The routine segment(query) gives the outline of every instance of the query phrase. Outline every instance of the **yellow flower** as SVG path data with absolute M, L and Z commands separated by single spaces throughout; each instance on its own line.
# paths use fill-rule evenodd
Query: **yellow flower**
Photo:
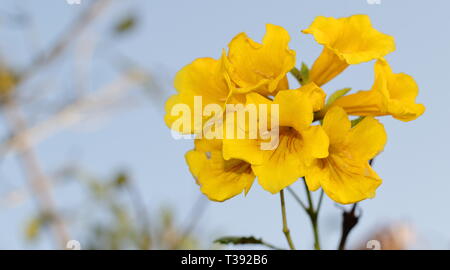
M 341 97 L 332 104 L 344 108 L 347 113 L 352 115 L 367 116 L 376 116 L 391 115 L 395 118 L 404 121 L 411 121 L 423 114 L 425 110 L 425 106 L 421 104 L 416 104 L 415 100 L 418 94 L 418 86 L 412 77 L 406 74 L 402 73 L 397 74 L 392 72 L 392 70 L 388 63 L 384 59 L 380 59 L 375 64 L 375 81 L 371 89 L 367 91 L 360 91 L 354 94 Z
M 175 78 L 174 85 L 178 93 L 170 97 L 167 101 L 165 107 L 166 112 L 165 121 L 167 126 L 181 133 L 188 134 L 197 133 L 202 130 L 202 122 L 195 121 L 194 114 L 201 115 L 205 106 L 209 104 L 217 104 L 224 106 L 229 96 L 230 91 L 225 80 L 223 73 L 223 66 L 222 61 L 211 58 L 199 58 L 181 69 L 177 74 Z M 188 127 L 180 125 L 174 125 L 175 122 L 180 119 L 181 112 L 173 111 L 174 107 L 179 104 L 183 104 L 188 106 L 190 115 L 191 125 Z M 198 96 L 202 98 L 202 106 L 196 109 L 194 105 L 194 96 Z M 203 121 L 209 117 L 203 117 Z
M 314 191 L 321 187 L 328 196 L 335 201 L 342 204 L 354 203 L 374 196 L 377 188 L 381 183 L 381 179 L 371 167 L 368 162 L 382 151 L 387 139 L 383 125 L 372 117 L 366 117 L 352 129 L 351 123 L 347 115 L 343 109 L 339 107 L 333 107 L 327 113 L 323 122 L 323 128 L 329 138 L 329 153 L 328 157 L 320 159 L 316 159 L 310 168 L 306 176 L 307 185 L 310 190 Z
M 267 31 L 262 44 L 254 42 L 243 33 L 239 34 L 230 42 L 228 55 L 223 54 L 220 60 L 209 58 L 199 58 L 183 68 L 176 75 L 174 84 L 178 94 L 171 96 L 167 101 L 165 107 L 166 112 L 165 121 L 167 126 L 181 133 L 188 134 L 198 133 L 202 131 L 203 125 L 211 116 L 204 116 L 200 120 L 193 115 L 202 115 L 203 109 L 209 104 L 217 104 L 223 107 L 226 103 L 245 103 L 245 92 L 256 91 L 262 94 L 270 95 L 281 89 L 289 89 L 286 74 L 295 66 L 295 51 L 287 49 L 290 38 L 286 30 L 279 26 L 268 24 Z M 190 126 L 181 125 L 175 121 L 182 120 L 180 115 L 184 112 L 174 110 L 174 105 L 183 104 L 188 106 L 190 114 Z M 196 96 L 202 98 L 202 105 L 196 109 L 194 102 Z
M 223 154 L 225 159 L 237 159 L 244 160 L 252 165 L 253 170 L 258 179 L 259 184 L 266 190 L 272 193 L 276 193 L 293 183 L 306 174 L 307 167 L 317 158 L 325 158 L 328 154 L 328 138 L 323 130 L 321 126 L 311 126 L 313 119 L 313 106 L 319 102 L 309 99 L 312 96 L 321 98 L 321 95 L 310 95 L 311 91 L 309 88 L 314 86 L 309 85 L 296 90 L 289 90 L 279 91 L 272 101 L 256 93 L 247 94 L 247 104 L 275 104 L 279 105 L 279 137 L 278 144 L 272 149 L 263 149 L 262 144 L 267 142 L 267 140 L 259 137 L 255 139 L 231 139 L 227 137 L 223 140 Z M 250 131 L 245 126 L 247 134 Z M 316 89 L 322 90 L 315 85 Z
M 282 27 L 270 24 L 266 24 L 266 33 L 261 44 L 256 42 L 251 39 L 244 33 L 239 34 L 230 42 L 228 56 L 223 55 L 225 66 L 227 71 L 226 76 L 229 83 L 234 93 L 245 93 L 256 90 L 263 94 L 268 94 L 272 93 L 277 89 L 288 89 L 286 74 L 294 67 L 296 54 L 294 50 L 289 50 L 288 45 L 290 38 L 288 32 Z
M 235 159 L 224 160 L 222 153 L 222 140 L 210 140 L 202 139 L 200 140 L 195 140 L 195 149 L 187 152 L 185 157 L 191 172 L 197 182 L 201 186 L 201 190 L 210 200 L 222 202 L 243 192 L 247 194 L 250 189 L 255 178 L 250 164 L 244 161 Z
M 338 75 L 351 64 L 357 64 L 375 59 L 378 59 L 395 50 L 394 38 L 388 35 L 382 33 L 372 27 L 370 19 L 367 15 L 353 15 L 353 16 L 342 18 L 325 17 L 321 16 L 317 17 L 308 29 L 303 30 L 303 33 L 312 34 L 317 42 L 324 46 L 322 53 L 315 62 L 310 72 L 310 80 L 320 86 L 326 83 Z

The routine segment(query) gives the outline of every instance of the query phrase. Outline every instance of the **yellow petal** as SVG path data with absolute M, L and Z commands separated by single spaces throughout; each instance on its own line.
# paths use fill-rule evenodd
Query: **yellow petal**
M 393 72 L 387 61 L 380 59 L 375 65 L 375 70 L 377 79 L 382 82 L 374 85 L 379 89 L 372 89 L 385 94 L 388 92 L 387 113 L 392 115 L 395 118 L 404 121 L 410 121 L 416 119 L 424 113 L 425 107 L 421 104 L 416 104 L 416 100 L 419 90 L 415 80 L 409 75 L 402 73 L 397 74 Z M 385 84 L 381 83 L 385 80 Z
M 356 159 L 367 161 L 375 157 L 379 153 L 383 150 L 387 140 L 387 135 L 383 125 L 377 120 L 372 117 L 365 117 L 362 121 L 352 128 L 347 137 L 346 146 L 351 154 Z
M 312 67 L 309 74 L 309 81 L 313 82 L 319 86 L 321 86 L 325 84 L 334 78 L 345 70 L 349 65 L 346 61 L 341 58 L 332 50 L 326 47 L 325 47 L 319 57 L 317 58 Z
M 195 145 L 195 150 L 203 152 L 207 152 L 220 151 L 222 150 L 222 140 L 216 139 L 208 139 L 202 138 L 204 139 L 195 139 L 194 143 Z
M 313 104 L 303 91 L 295 90 L 285 90 L 280 92 L 275 96 L 273 104 L 279 104 L 279 120 L 280 126 L 292 127 L 299 131 L 307 128 L 312 122 L 314 117 L 313 112 Z
M 199 151 L 193 150 L 186 153 L 186 160 L 192 173 L 196 179 L 197 183 L 201 186 L 201 191 L 211 200 L 220 202 L 231 198 L 243 192 L 247 193 L 251 187 L 255 177 L 251 169 L 251 165 L 243 161 L 234 159 L 226 161 L 222 157 L 222 152 L 218 151 L 207 153 Z
M 330 107 L 334 106 L 338 106 L 343 108 L 349 115 L 366 116 L 382 116 L 387 114 L 387 100 L 381 92 L 368 90 L 370 91 L 358 91 L 357 93 L 343 96 L 336 100 Z
M 330 171 L 327 166 L 326 163 L 326 159 L 315 159 L 311 165 L 307 167 L 307 172 L 305 178 L 306 183 L 308 188 L 310 191 L 314 191 L 318 190 L 321 186 L 321 182 L 326 181 L 329 179 L 330 175 L 329 176 Z
M 417 104 L 415 100 L 418 94 L 418 87 L 413 78 L 407 74 L 399 73 L 400 74 L 393 73 L 389 65 L 384 59 L 380 59 L 375 64 L 375 81 L 370 91 L 360 91 L 356 93 L 339 98 L 333 105 L 340 106 L 346 110 L 346 112 L 352 115 L 367 116 L 376 116 L 391 115 L 395 118 L 404 121 L 410 121 L 415 119 L 424 113 L 425 107 L 421 104 Z
M 233 159 L 239 159 L 244 160 L 252 164 L 262 164 L 264 157 L 262 150 L 260 146 L 260 141 L 255 139 L 229 139 L 225 138 L 223 141 L 223 156 L 226 160 Z
M 230 42 L 228 56 L 224 62 L 227 73 L 234 92 L 245 93 L 254 90 L 262 91 L 262 93 L 270 93 L 276 90 L 281 82 L 282 86 L 286 88 L 286 74 L 295 66 L 295 51 L 289 49 L 288 46 L 290 39 L 288 32 L 283 28 L 269 23 L 266 27 L 266 33 L 262 44 L 257 43 L 252 40 L 244 33 L 238 35 Z
M 329 145 L 329 138 L 324 130 L 321 126 L 317 125 L 315 126 L 311 126 L 300 133 L 304 141 L 303 148 L 304 155 L 308 156 L 312 158 L 324 158 L 328 156 L 329 152 L 328 153 Z
M 316 41 L 324 46 L 323 52 L 314 65 L 310 73 L 310 79 L 320 86 L 332 79 L 340 73 L 350 64 L 357 64 L 375 59 L 378 59 L 395 50 L 395 45 L 393 37 L 382 33 L 371 26 L 370 18 L 366 15 L 353 15 L 353 16 L 341 18 L 326 17 L 320 16 L 315 19 L 308 29 L 303 30 L 304 33 L 313 35 Z
M 190 150 L 185 154 L 185 158 L 190 170 L 191 174 L 197 179 L 201 170 L 205 167 L 207 161 L 207 157 L 205 153 L 203 152 L 198 151 L 194 150 Z
M 398 100 L 394 100 L 396 99 L 390 101 L 388 111 L 393 117 L 399 120 L 406 122 L 411 121 L 416 119 L 420 116 L 425 112 L 425 107 L 423 104 L 407 103 L 406 104 Z
M 320 183 L 325 193 L 333 200 L 341 204 L 349 204 L 358 202 L 375 196 L 375 192 L 382 181 L 376 173 L 371 168 L 368 163 L 359 163 L 349 159 L 344 158 L 338 155 L 334 155 L 327 159 L 326 169 L 328 172 L 321 175 L 326 176 L 320 179 Z M 352 168 L 350 170 L 346 168 Z
M 251 92 L 251 93 L 246 94 L 246 105 L 251 104 L 257 105 L 262 104 L 270 105 L 273 104 L 273 101 L 269 99 L 262 95 L 255 92 Z
M 258 179 L 259 184 L 266 190 L 274 194 L 295 182 L 306 173 L 305 157 L 302 153 L 303 144 L 303 140 L 299 134 L 295 130 L 291 129 L 281 133 L 280 136 L 280 141 L 278 147 L 272 151 L 263 151 L 265 158 L 264 162 L 260 165 L 252 165 L 253 170 Z
M 224 73 L 221 61 L 210 58 L 199 58 L 183 68 L 176 75 L 174 84 L 178 94 L 171 97 L 166 103 L 165 110 L 166 110 L 165 121 L 168 127 L 183 133 L 193 133 L 196 131 L 201 131 L 201 122 L 195 122 L 194 114 L 198 113 L 202 114 L 204 107 L 210 104 L 216 104 L 223 106 L 228 98 L 230 91 L 224 77 Z M 191 120 L 190 127 L 184 130 L 179 127 L 174 127 L 174 122 L 180 119 L 181 114 L 173 114 L 180 105 L 185 106 L 190 109 L 190 114 L 187 118 Z M 195 97 L 201 97 L 201 106 L 195 108 L 194 103 Z M 210 117 L 202 117 L 201 119 L 205 120 Z
M 351 127 L 351 123 L 348 117 L 346 112 L 340 107 L 335 106 L 328 110 L 324 118 L 323 123 L 323 128 L 328 135 L 330 141 L 330 145 L 336 146 L 343 143 L 346 139 Z
M 318 86 L 313 82 L 311 82 L 297 89 L 301 92 L 312 102 L 314 112 L 321 110 L 324 107 L 325 103 L 326 93 Z

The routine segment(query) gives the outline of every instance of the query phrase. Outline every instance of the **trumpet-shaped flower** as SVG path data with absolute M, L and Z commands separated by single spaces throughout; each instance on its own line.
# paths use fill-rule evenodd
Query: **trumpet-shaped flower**
M 328 156 L 328 138 L 323 130 L 321 126 L 311 126 L 313 119 L 313 106 L 319 102 L 310 99 L 310 97 L 317 97 L 321 98 L 321 95 L 310 95 L 312 91 L 304 88 L 313 87 L 311 86 L 294 90 L 284 90 L 279 92 L 272 101 L 256 93 L 251 93 L 247 95 L 247 104 L 279 104 L 279 139 L 277 145 L 272 149 L 263 149 L 262 144 L 267 142 L 264 138 L 250 139 L 230 139 L 226 137 L 223 142 L 223 153 L 225 159 L 237 159 L 244 160 L 251 164 L 254 172 L 258 179 L 259 184 L 266 190 L 272 193 L 276 193 L 293 183 L 306 174 L 307 168 L 316 158 L 323 158 Z M 247 133 L 249 129 L 246 125 Z M 322 90 L 316 86 L 317 89 Z
M 195 178 L 197 182 L 201 187 L 201 191 L 211 200 L 221 202 L 237 195 L 244 191 L 246 195 L 250 189 L 255 178 L 250 164 L 244 161 L 236 159 L 224 160 L 222 153 L 222 144 L 221 140 L 196 139 L 195 142 L 195 149 L 186 153 L 185 158 L 192 174 Z
M 294 50 L 289 50 L 288 45 L 290 38 L 288 32 L 282 27 L 270 24 L 266 24 L 266 33 L 261 44 L 256 42 L 251 39 L 244 33 L 239 34 L 229 43 L 229 51 L 227 56 L 223 56 L 226 69 L 227 70 L 226 77 L 234 93 L 245 93 L 256 90 L 263 94 L 271 94 L 277 89 L 288 89 L 286 74 L 294 67 L 296 54 Z
M 321 187 L 328 196 L 335 201 L 342 204 L 354 203 L 374 196 L 377 188 L 381 183 L 381 179 L 371 167 L 368 162 L 374 158 L 377 154 L 383 150 L 387 138 L 383 125 L 372 117 L 367 117 L 352 128 L 351 123 L 347 115 L 343 109 L 339 107 L 332 107 L 327 113 L 323 121 L 323 128 L 329 138 L 329 154 L 326 158 L 316 159 L 310 168 L 305 178 L 309 189 L 314 191 Z
M 221 106 L 225 105 L 229 96 L 230 92 L 224 77 L 222 60 L 218 60 L 211 58 L 199 58 L 194 61 L 180 70 L 175 77 L 174 86 L 178 93 L 170 97 L 167 101 L 165 107 L 166 112 L 165 119 L 167 126 L 174 129 L 179 132 L 186 134 L 199 133 L 202 129 L 202 121 L 196 121 L 194 114 L 202 116 L 202 112 L 205 106 L 209 104 L 217 104 Z M 188 114 L 189 118 L 189 125 L 179 125 L 175 124 L 177 120 L 181 121 L 180 114 Z M 202 98 L 202 104 L 197 109 L 194 105 L 196 95 Z M 184 106 L 177 110 L 176 106 L 181 104 Z M 199 120 L 205 120 L 209 117 L 203 117 Z M 181 111 L 184 107 L 188 111 Z
M 348 114 L 363 116 L 376 116 L 391 115 L 395 118 L 404 121 L 411 121 L 423 114 L 425 110 L 425 106 L 421 104 L 417 104 L 415 100 L 418 94 L 418 86 L 412 77 L 406 74 L 402 73 L 397 74 L 392 72 L 392 70 L 388 63 L 384 59 L 380 59 L 375 64 L 375 81 L 371 89 L 367 91 L 360 91 L 354 94 L 342 97 L 336 100 L 333 105 L 339 106 L 345 109 Z
M 288 45 L 290 38 L 286 30 L 279 26 L 268 24 L 267 31 L 262 44 L 254 42 L 243 33 L 239 34 L 230 42 L 228 55 L 223 54 L 220 60 L 209 58 L 199 58 L 179 71 L 176 76 L 174 85 L 179 94 L 171 96 L 166 103 L 165 108 L 166 112 L 165 121 L 168 126 L 176 131 L 186 134 L 198 133 L 202 131 L 203 124 L 211 117 L 201 115 L 205 107 L 210 104 L 217 104 L 222 107 L 228 103 L 237 103 L 245 101 L 245 97 L 242 93 L 254 91 L 267 95 L 271 95 L 280 89 L 288 89 L 288 83 L 286 75 L 295 65 L 295 51 L 289 49 Z M 202 97 L 202 103 L 200 107 L 195 107 L 195 97 Z M 180 114 L 188 114 L 190 122 L 181 118 Z M 199 120 L 194 114 L 203 116 Z M 176 108 L 180 103 L 186 106 Z M 182 119 L 184 124 L 180 123 Z
M 309 28 L 303 30 L 303 33 L 312 34 L 317 42 L 325 47 L 322 52 L 315 62 L 310 72 L 310 80 L 320 86 L 326 83 L 338 75 L 350 65 L 370 61 L 374 59 L 378 59 L 395 50 L 394 38 L 388 35 L 382 33 L 372 27 L 370 19 L 367 15 L 354 15 L 349 17 L 341 18 L 326 17 L 320 16 L 316 18 Z

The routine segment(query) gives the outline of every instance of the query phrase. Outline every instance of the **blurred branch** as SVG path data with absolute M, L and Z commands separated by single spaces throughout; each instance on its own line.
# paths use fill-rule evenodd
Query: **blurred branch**
M 64 248 L 70 239 L 67 227 L 59 212 L 53 196 L 53 177 L 46 175 L 34 147 L 40 142 L 61 129 L 80 123 L 95 112 L 103 112 L 106 106 L 114 105 L 133 87 L 148 81 L 147 74 L 140 69 L 130 68 L 121 71 L 119 77 L 101 88 L 88 94 L 78 95 L 75 100 L 71 99 L 57 111 L 52 113 L 44 120 L 36 123 L 32 122 L 30 116 L 35 115 L 21 95 L 21 86 L 30 88 L 24 84 L 32 78 L 38 78 L 37 73 L 59 60 L 74 43 L 79 37 L 104 11 L 113 0 L 93 0 L 73 21 L 52 44 L 33 57 L 28 66 L 18 73 L 17 81 L 9 88 L 10 94 L 1 103 L 11 136 L 4 141 L 0 143 L 0 156 L 6 154 L 10 151 L 16 151 L 21 166 L 30 189 L 29 193 L 36 202 L 38 209 L 37 217 L 45 217 L 46 221 L 44 225 L 50 228 L 53 237 L 59 247 Z M 83 89 L 88 78 L 84 77 L 86 58 L 90 56 L 94 49 L 94 44 L 83 44 L 91 47 L 82 46 L 77 49 L 79 59 L 75 71 L 79 73 L 75 85 L 76 89 Z M 133 186 L 127 186 L 138 216 L 143 225 L 143 230 L 138 230 L 150 235 L 147 209 L 138 192 Z M 121 209 L 117 209 L 117 219 L 123 221 L 121 230 L 128 234 L 128 219 Z M 135 22 L 129 19 L 121 25 L 122 32 L 133 27 Z M 33 85 L 33 96 L 40 99 L 47 96 L 38 91 L 41 87 Z M 150 245 L 138 235 L 133 238 L 137 238 L 142 247 Z M 194 218 L 193 222 L 184 233 L 188 236 L 198 218 Z M 179 238 L 184 240 L 185 236 Z M 31 101 L 36 100 L 31 97 Z
M 30 66 L 23 72 L 21 77 L 23 81 L 30 77 L 38 70 L 48 65 L 58 58 L 72 42 L 75 39 L 93 22 L 112 1 L 110 0 L 96 0 L 91 2 L 91 4 L 81 13 L 77 19 L 75 19 L 71 27 L 63 33 L 63 34 L 49 50 L 37 56 Z
M 33 145 L 39 142 L 58 130 L 78 123 L 84 120 L 81 113 L 93 108 L 99 109 L 98 107 L 106 104 L 110 104 L 116 100 L 124 92 L 130 89 L 132 85 L 136 84 L 144 79 L 139 73 L 128 73 L 126 74 L 122 74 L 119 78 L 90 95 L 82 98 L 66 106 L 46 120 L 29 128 L 18 130 L 14 132 L 14 136 L 10 138 L 0 146 L 0 155 L 4 155 L 9 151 L 15 149 L 20 149 L 22 145 L 22 141 L 26 138 L 28 144 Z
M 205 199 L 203 194 L 199 196 L 199 197 L 192 208 L 188 216 L 189 221 L 185 223 L 189 224 L 187 225 L 178 240 L 172 247 L 172 249 L 176 249 L 180 247 L 183 243 L 186 238 L 190 235 L 197 225 L 200 220 L 201 217 L 204 213 L 209 202 Z
M 291 237 L 289 228 L 288 228 L 286 211 L 285 202 L 284 192 L 282 189 L 280 192 L 280 196 L 281 208 L 282 214 L 283 232 L 291 250 L 295 250 L 295 247 Z
M 51 190 L 52 188 L 50 181 L 41 168 L 40 164 L 36 155 L 28 141 L 27 137 L 23 137 L 16 143 L 20 144 L 21 151 L 18 154 L 21 164 L 30 184 L 34 196 L 41 211 L 51 217 L 50 223 L 53 229 L 54 236 L 60 247 L 64 248 L 67 242 L 70 238 L 66 229 L 64 222 L 57 212 L 53 199 Z M 13 101 L 9 101 L 6 105 L 5 112 L 8 122 L 13 132 L 21 132 L 27 129 L 27 124 L 18 107 Z
M 147 250 L 151 248 L 151 243 L 152 242 L 148 241 L 151 237 L 150 224 L 150 220 L 147 208 L 139 190 L 135 185 L 127 176 L 125 181 L 129 182 L 125 185 L 128 192 L 133 206 L 136 212 L 136 216 L 142 221 L 142 231 L 143 235 L 141 237 L 143 241 L 140 241 L 141 243 L 139 247 L 142 249 Z

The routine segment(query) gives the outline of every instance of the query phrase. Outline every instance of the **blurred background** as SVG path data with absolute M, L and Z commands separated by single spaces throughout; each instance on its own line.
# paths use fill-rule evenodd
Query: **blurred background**
M 348 241 L 348 248 L 366 248 L 367 240 L 380 240 L 384 249 L 450 249 L 450 216 L 448 212 L 450 184 L 446 170 L 450 164 L 450 129 L 447 125 L 450 114 L 448 85 L 450 56 L 450 36 L 449 1 L 393 0 L 238 1 L 176 0 L 79 0 L 79 4 L 70 0 L 2 0 L 0 6 L 0 249 L 64 249 L 68 240 L 77 240 L 83 249 L 168 249 L 261 248 L 257 246 L 229 246 L 212 243 L 221 236 L 253 236 L 283 248 L 287 247 L 282 231 L 279 197 L 267 193 L 255 184 L 247 196 L 240 195 L 224 203 L 209 202 L 200 192 L 184 161 L 184 153 L 193 147 L 192 141 L 173 139 L 163 120 L 165 99 L 173 93 L 172 79 L 179 69 L 198 57 L 219 57 L 222 50 L 237 33 L 244 32 L 257 41 L 261 40 L 267 23 L 281 25 L 291 33 L 291 49 L 297 50 L 298 61 L 311 65 L 322 49 L 311 37 L 300 33 L 317 15 L 340 17 L 355 14 L 369 14 L 376 29 L 395 37 L 397 50 L 386 57 L 394 71 L 411 74 L 421 87 L 418 101 L 427 107 L 426 113 L 416 121 L 405 123 L 387 117 L 382 119 L 388 133 L 388 143 L 383 153 L 375 160 L 374 167 L 384 181 L 375 198 L 360 203 L 357 211 L 361 216 Z M 319 221 L 322 247 L 335 250 L 340 239 L 343 210 L 351 208 L 338 206 L 325 197 Z M 313 242 L 309 218 L 287 193 L 287 213 L 292 236 L 298 248 L 311 250 Z M 347 86 L 357 90 L 370 88 L 373 82 L 373 62 L 352 67 L 323 88 L 329 93 Z M 301 182 L 293 186 L 303 198 Z

